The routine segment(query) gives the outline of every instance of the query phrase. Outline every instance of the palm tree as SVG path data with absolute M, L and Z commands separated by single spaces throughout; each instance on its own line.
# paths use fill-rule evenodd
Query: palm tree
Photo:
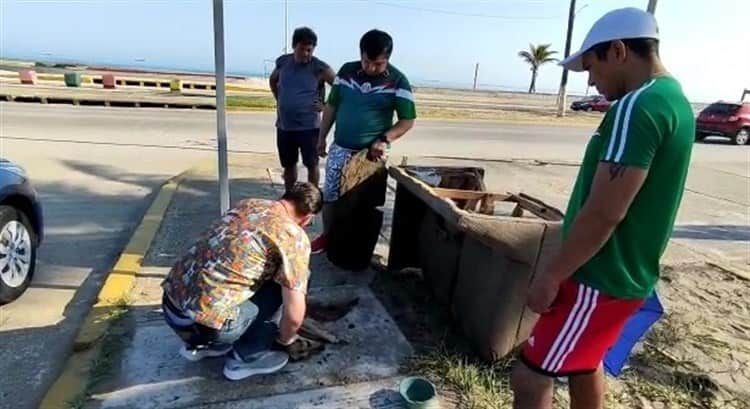
M 521 51 L 517 54 L 520 57 L 532 67 L 530 69 L 532 73 L 530 86 L 528 92 L 531 93 L 535 92 L 536 88 L 536 80 L 539 68 L 544 64 L 557 61 L 559 60 L 551 56 L 557 53 L 557 51 L 550 50 L 551 44 L 543 44 L 536 46 L 529 44 L 529 51 Z

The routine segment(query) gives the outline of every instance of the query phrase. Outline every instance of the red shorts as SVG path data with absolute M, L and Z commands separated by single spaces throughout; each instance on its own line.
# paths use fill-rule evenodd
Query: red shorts
M 617 340 L 628 318 L 640 308 L 644 299 L 625 300 L 607 296 L 592 288 L 569 279 L 562 283 L 557 298 L 547 313 L 541 315 L 523 349 L 520 358 L 530 369 L 545 375 L 554 377 L 590 373 L 598 369 L 606 352 Z

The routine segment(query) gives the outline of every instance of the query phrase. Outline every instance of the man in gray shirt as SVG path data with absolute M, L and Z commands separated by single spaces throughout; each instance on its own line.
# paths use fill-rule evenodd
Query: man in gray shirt
M 297 162 L 301 153 L 303 165 L 308 169 L 308 181 L 318 187 L 319 177 L 317 146 L 320 123 L 320 112 L 322 111 L 325 94 L 325 82 L 333 84 L 335 73 L 326 63 L 312 56 L 317 43 L 317 36 L 311 28 L 301 27 L 294 31 L 292 39 L 293 53 L 280 56 L 277 60 L 269 81 L 271 90 L 277 102 L 277 146 L 281 164 L 284 169 L 285 188 L 289 190 L 297 182 Z

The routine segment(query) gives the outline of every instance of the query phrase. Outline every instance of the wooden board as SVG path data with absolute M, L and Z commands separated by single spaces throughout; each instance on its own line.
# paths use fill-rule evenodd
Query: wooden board
M 559 221 L 564 218 L 564 214 L 556 208 L 552 207 L 537 199 L 529 196 L 523 193 L 511 196 L 510 200 L 516 202 L 524 209 L 529 211 L 533 214 L 542 219 L 550 221 Z

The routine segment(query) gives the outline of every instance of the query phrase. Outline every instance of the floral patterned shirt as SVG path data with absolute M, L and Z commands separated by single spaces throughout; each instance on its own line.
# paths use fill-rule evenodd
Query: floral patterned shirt
M 241 202 L 207 230 L 189 250 L 185 256 L 175 264 L 162 285 L 165 292 L 173 303 L 197 323 L 220 330 L 227 319 L 235 319 L 239 305 L 249 299 L 265 281 L 272 280 L 289 289 L 306 292 L 309 278 L 310 243 L 305 231 L 286 214 L 284 210 L 273 201 L 250 199 Z

